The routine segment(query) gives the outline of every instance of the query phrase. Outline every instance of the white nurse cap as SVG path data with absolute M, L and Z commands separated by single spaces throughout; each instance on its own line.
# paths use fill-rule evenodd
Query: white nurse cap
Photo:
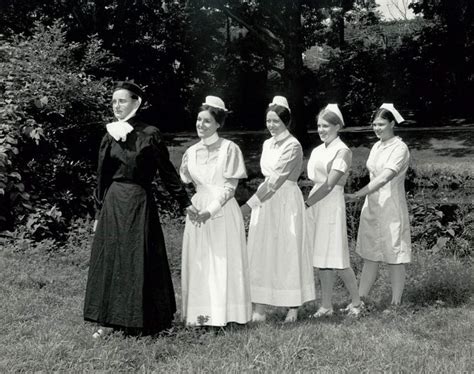
M 329 111 L 335 114 L 340 119 L 342 124 L 344 124 L 344 120 L 341 112 L 337 104 L 333 103 L 329 103 L 324 110 L 327 111 Z
M 398 124 L 404 121 L 404 119 L 398 111 L 394 106 L 393 103 L 383 103 L 380 107 L 380 109 L 385 109 L 391 112 Z

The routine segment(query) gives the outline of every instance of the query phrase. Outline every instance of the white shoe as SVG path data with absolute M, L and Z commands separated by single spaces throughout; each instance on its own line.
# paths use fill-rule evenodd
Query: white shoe
M 110 333 L 110 330 L 107 330 L 103 328 L 99 328 L 92 336 L 93 339 L 98 339 L 102 338 Z
M 357 306 L 353 306 L 353 304 L 352 303 L 348 304 L 346 308 L 340 309 L 341 312 L 343 312 L 347 313 L 348 316 L 358 317 L 365 306 L 364 302 L 362 301 L 359 302 L 361 303 Z
M 327 309 L 323 307 L 320 307 L 317 312 L 312 315 L 313 318 L 319 318 L 332 316 L 334 311 L 333 312 L 333 308 Z
M 298 309 L 292 309 L 290 308 L 284 321 L 284 323 L 292 323 L 297 321 L 298 317 Z

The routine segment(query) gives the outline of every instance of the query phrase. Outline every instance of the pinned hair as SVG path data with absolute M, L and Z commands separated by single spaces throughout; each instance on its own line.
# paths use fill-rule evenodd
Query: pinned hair
M 322 119 L 326 121 L 330 124 L 335 126 L 336 125 L 340 125 L 341 129 L 342 128 L 344 127 L 344 123 L 340 116 L 339 116 L 335 113 L 332 111 L 327 109 L 327 108 L 323 108 L 318 114 L 316 118 L 318 121 L 318 119 Z
M 216 121 L 221 127 L 224 125 L 226 117 L 227 117 L 227 113 L 225 110 L 217 108 L 216 107 L 204 104 L 199 107 L 199 112 L 206 111 L 208 111 Z
M 122 89 L 128 90 L 131 94 L 132 99 L 133 99 L 137 100 L 139 97 L 143 99 L 144 95 L 143 91 L 138 85 L 133 82 L 129 81 L 119 81 L 115 84 L 113 92 Z
M 273 104 L 269 105 L 266 111 L 266 114 L 271 111 L 275 112 L 280 119 L 285 125 L 288 129 L 291 125 L 291 114 L 289 109 L 285 107 L 276 104 Z
M 390 122 L 394 121 L 397 125 L 398 123 L 394 115 L 391 111 L 384 108 L 379 108 L 379 109 L 375 111 L 373 115 L 372 114 L 371 122 L 374 122 L 377 118 L 381 118 Z

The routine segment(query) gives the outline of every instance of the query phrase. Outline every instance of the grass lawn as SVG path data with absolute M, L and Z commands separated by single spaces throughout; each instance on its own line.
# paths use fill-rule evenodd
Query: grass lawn
M 180 323 L 166 336 L 155 338 L 134 338 L 115 333 L 103 340 L 96 341 L 91 338 L 94 326 L 82 321 L 82 307 L 87 271 L 91 231 L 83 230 L 72 237 L 63 251 L 52 254 L 46 241 L 35 248 L 26 248 L 19 244 L 0 242 L 0 372 L 126 372 L 331 372 L 439 372 L 448 373 L 473 372 L 474 323 L 474 282 L 472 266 L 452 258 L 434 258 L 420 251 L 415 251 L 415 261 L 409 268 L 406 301 L 406 307 L 397 313 L 388 314 L 383 312 L 389 293 L 387 274 L 384 268 L 377 282 L 366 314 L 358 319 L 344 318 L 341 313 L 322 321 L 314 321 L 307 317 L 316 310 L 318 301 L 306 304 L 300 314 L 301 320 L 291 325 L 283 325 L 284 311 L 274 310 L 266 323 L 260 325 L 234 326 L 212 331 L 196 328 L 184 328 Z M 179 271 L 182 224 L 177 221 L 166 221 L 164 227 L 177 295 L 177 300 L 180 305 Z M 347 303 L 347 295 L 339 284 L 334 297 L 339 308 Z M 360 269 L 360 260 L 353 258 L 356 274 Z

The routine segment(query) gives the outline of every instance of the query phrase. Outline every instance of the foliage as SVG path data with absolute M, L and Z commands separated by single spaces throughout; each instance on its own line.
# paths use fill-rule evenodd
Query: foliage
M 22 230 L 20 236 L 22 239 L 36 241 L 34 242 L 39 242 L 45 239 L 51 240 L 63 241 L 66 236 L 67 227 L 61 212 L 55 205 L 50 206 L 47 202 L 43 201 L 44 206 L 37 204 L 31 213 L 27 214 L 26 223 Z
M 3 108 L 0 112 L 0 194 L 16 215 L 25 214 L 31 207 L 30 200 L 45 199 L 56 202 L 63 208 L 69 205 L 68 219 L 73 214 L 83 214 L 90 210 L 91 205 L 84 197 L 90 194 L 87 189 L 80 191 L 82 185 L 90 183 L 92 162 L 96 157 L 97 147 L 103 131 L 99 124 L 106 121 L 108 102 L 106 80 L 96 80 L 87 70 L 114 59 L 100 48 L 100 41 L 92 37 L 87 44 L 69 43 L 66 39 L 66 32 L 62 23 L 56 23 L 49 27 L 36 23 L 34 34 L 29 37 L 18 35 L 4 45 L 0 52 L 0 89 L 2 93 L 0 103 Z M 79 194 L 73 198 L 67 198 L 68 190 Z M 82 172 L 74 178 L 70 178 L 79 168 Z M 77 185 L 77 177 L 84 179 Z M 0 214 L 4 219 L 6 214 L 3 210 Z

